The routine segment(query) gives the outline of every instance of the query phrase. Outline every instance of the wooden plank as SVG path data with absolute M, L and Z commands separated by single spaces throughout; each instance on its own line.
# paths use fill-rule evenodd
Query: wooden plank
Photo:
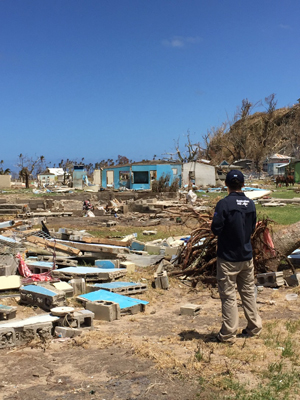
M 11 230 L 14 229 L 14 228 L 22 225 L 25 224 L 23 221 L 18 221 L 14 223 L 14 225 L 8 227 L 2 228 L 0 228 L 1 233 L 3 231 Z
M 59 240 L 59 243 L 64 245 L 68 245 L 68 244 L 74 248 L 78 249 L 83 252 L 93 252 L 95 253 L 100 252 L 116 254 L 121 253 L 129 253 L 129 249 L 125 247 L 121 246 L 110 246 L 106 244 L 98 244 L 77 242 L 73 241 L 69 241 Z
M 127 247 L 129 246 L 131 242 L 130 240 L 126 241 L 116 240 L 117 239 L 100 238 L 82 237 L 82 242 L 87 243 L 101 244 L 112 245 L 116 246 Z
M 81 251 L 78 249 L 69 246 L 64 244 L 59 243 L 55 241 L 52 241 L 38 237 L 34 236 L 27 236 L 26 240 L 39 246 L 46 248 L 51 248 L 68 254 L 75 255 L 81 255 Z

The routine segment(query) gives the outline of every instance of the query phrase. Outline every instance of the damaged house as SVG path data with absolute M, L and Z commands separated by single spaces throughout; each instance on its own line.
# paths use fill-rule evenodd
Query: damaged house
M 109 188 L 120 189 L 124 188 L 136 190 L 151 190 L 153 182 L 164 176 L 170 176 L 169 183 L 170 186 L 177 178 L 179 182 L 179 186 L 181 186 L 182 166 L 181 162 L 160 161 L 140 162 L 129 164 L 125 164 L 114 166 L 104 167 L 102 171 L 102 176 L 101 183 L 103 188 Z
M 216 186 L 216 173 L 215 166 L 210 165 L 206 162 L 199 162 L 196 161 L 183 164 L 182 175 L 182 184 L 187 186 L 190 182 L 198 187 L 205 186 Z
M 43 173 L 39 174 L 38 175 L 37 177 L 39 184 L 43 185 L 54 184 L 58 182 L 61 182 L 61 184 L 64 180 L 64 172 L 63 168 L 47 168 Z

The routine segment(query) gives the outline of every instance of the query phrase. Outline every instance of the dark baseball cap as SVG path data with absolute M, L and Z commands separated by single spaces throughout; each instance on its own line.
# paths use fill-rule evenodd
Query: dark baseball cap
M 244 184 L 244 176 L 242 172 L 238 170 L 232 170 L 227 173 L 227 175 L 225 181 L 226 184 L 230 184 L 234 179 L 238 180 L 240 183 Z

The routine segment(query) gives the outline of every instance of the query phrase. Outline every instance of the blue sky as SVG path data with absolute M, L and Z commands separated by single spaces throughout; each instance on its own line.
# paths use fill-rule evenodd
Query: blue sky
M 185 134 L 189 129 L 193 141 L 199 142 L 209 129 L 233 117 L 236 108 L 245 97 L 255 103 L 272 93 L 276 93 L 277 107 L 290 106 L 300 97 L 300 47 L 300 0 L 255 0 L 248 2 L 240 0 L 21 0 L 0 0 L 0 114 L 1 154 L 5 168 L 15 165 L 20 153 L 29 157 L 44 156 L 48 165 L 51 160 L 52 165 L 63 159 L 80 160 L 83 156 L 86 162 L 94 162 L 109 158 L 116 159 L 119 154 L 138 161 L 174 151 L 174 140 L 179 139 L 182 145 L 185 141 Z

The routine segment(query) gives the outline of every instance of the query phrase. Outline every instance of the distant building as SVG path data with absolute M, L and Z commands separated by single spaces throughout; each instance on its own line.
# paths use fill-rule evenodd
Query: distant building
M 176 178 L 179 182 L 179 187 L 181 183 L 182 164 L 178 162 L 160 161 L 148 161 L 146 162 L 141 162 L 105 167 L 102 169 L 101 186 L 104 188 L 110 188 L 119 189 L 124 188 L 136 190 L 150 190 L 152 187 L 152 182 L 159 179 L 163 176 L 170 176 L 169 184 L 172 184 Z
M 216 171 L 215 167 L 206 163 L 201 162 L 197 162 L 193 161 L 195 162 L 184 163 L 182 169 L 182 185 L 185 186 L 191 183 L 198 187 L 205 186 L 216 186 Z
M 83 185 L 84 177 L 86 177 L 86 173 L 84 165 L 76 165 L 74 166 L 73 175 L 73 188 L 79 189 L 83 189 Z
M 38 181 L 41 185 L 48 184 L 53 184 L 59 182 L 63 182 L 64 178 L 64 172 L 63 168 L 47 168 L 46 171 L 45 171 L 37 176 Z
M 232 165 L 233 165 L 238 169 L 242 169 L 246 171 L 248 170 L 248 171 L 252 169 L 253 163 L 253 161 L 249 159 L 241 159 L 233 162 Z
M 292 157 L 287 156 L 279 154 L 275 154 L 271 156 L 266 160 L 265 164 L 267 168 L 266 171 L 270 176 L 275 176 L 279 175 L 278 167 L 280 167 L 284 164 L 289 164 L 292 158 Z
M 11 188 L 11 175 L 3 174 L 5 175 L 0 175 L 0 188 L 2 189 L 7 188 L 5 189 L 10 188 Z

